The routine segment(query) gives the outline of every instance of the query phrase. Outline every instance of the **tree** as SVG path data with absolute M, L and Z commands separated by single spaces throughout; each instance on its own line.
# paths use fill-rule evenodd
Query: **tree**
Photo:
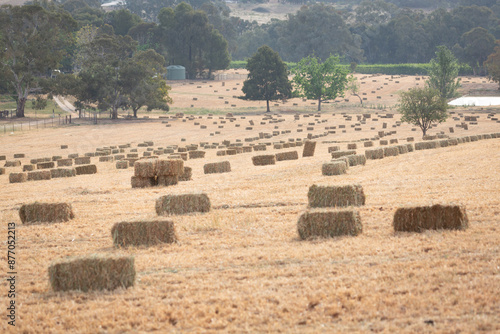
M 347 89 L 350 93 L 352 96 L 356 96 L 359 98 L 360 102 L 360 104 L 363 104 L 362 98 L 359 95 L 360 86 L 358 82 L 357 78 L 351 75 L 348 79 Z
M 493 35 L 489 33 L 485 28 L 477 27 L 465 33 L 462 37 L 464 48 L 464 59 L 473 69 L 475 74 L 479 74 L 483 73 L 483 64 L 486 60 L 489 55 L 493 52 L 495 44 L 495 39 Z
M 264 45 L 258 49 L 256 53 L 248 60 L 246 68 L 249 72 L 248 79 L 244 81 L 242 89 L 246 99 L 255 100 L 265 100 L 267 104 L 267 112 L 270 112 L 269 101 L 278 99 L 285 100 L 291 96 L 292 90 L 292 86 L 288 79 L 288 70 L 286 65 L 281 59 L 278 53 L 274 51 L 268 46 Z
M 48 11 L 38 5 L 12 6 L 8 5 L 0 7 L 0 47 L 0 73 L 2 73 L 2 80 L 8 81 L 8 89 L 14 93 L 17 104 L 16 117 L 24 117 L 25 105 L 29 94 L 34 92 L 38 88 L 39 80 L 52 70 L 57 69 L 66 52 L 66 47 L 73 42 L 72 32 L 76 30 L 77 24 L 66 12 Z
M 321 64 L 315 56 L 309 56 L 299 61 L 293 72 L 295 76 L 293 80 L 297 87 L 296 89 L 299 95 L 308 99 L 313 99 L 318 101 L 318 111 L 321 111 L 321 103 L 328 100 L 333 100 L 340 96 L 342 98 L 348 83 L 348 71 L 347 67 L 339 65 L 339 57 L 332 55 Z
M 400 92 L 400 105 L 399 110 L 402 115 L 401 121 L 409 123 L 420 127 L 424 137 L 431 124 L 445 122 L 448 116 L 447 111 L 447 103 L 445 99 L 441 98 L 439 91 L 429 87 L 423 88 L 415 88 L 405 92 Z
M 494 48 L 495 52 L 489 55 L 487 59 L 484 64 L 488 71 L 489 76 L 492 81 L 499 83 L 499 91 L 500 89 L 500 40 L 496 41 L 497 46 Z
M 441 98 L 446 99 L 451 98 L 456 96 L 457 90 L 460 86 L 460 79 L 456 80 L 458 76 L 459 68 L 457 60 L 449 49 L 445 46 L 439 46 L 436 53 L 436 57 L 431 60 L 428 83 L 429 87 L 433 88 L 439 91 Z

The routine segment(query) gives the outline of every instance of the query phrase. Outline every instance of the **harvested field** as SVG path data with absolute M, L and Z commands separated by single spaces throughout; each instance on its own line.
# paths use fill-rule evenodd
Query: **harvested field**
M 384 159 L 367 160 L 366 164 L 350 168 L 348 174 L 334 176 L 322 176 L 321 165 L 332 158 L 327 147 L 357 142 L 357 155 L 378 147 L 378 139 L 373 140 L 375 147 L 364 148 L 361 139 L 375 137 L 385 121 L 390 129 L 400 117 L 381 119 L 385 112 L 379 112 L 375 130 L 354 131 L 340 113 L 324 113 L 317 119 L 326 120 L 325 126 L 346 125 L 346 131 L 312 139 L 317 143 L 314 156 L 285 161 L 263 167 L 253 166 L 251 156 L 260 152 L 226 155 L 223 159 L 231 162 L 231 173 L 204 175 L 202 166 L 222 160 L 215 151 L 229 148 L 222 141 L 244 145 L 244 139 L 258 137 L 260 133 L 271 134 L 250 144 L 271 143 L 263 153 L 274 155 L 279 152 L 271 144 L 290 139 L 305 139 L 306 134 L 296 132 L 293 114 L 271 115 L 277 123 L 259 125 L 264 115 L 246 115 L 245 126 L 237 127 L 228 120 L 220 135 L 209 136 L 217 128 L 208 121 L 206 130 L 194 126 L 192 121 L 172 120 L 169 129 L 159 122 L 87 125 L 2 136 L 2 154 L 11 160 L 14 153 L 24 152 L 23 165 L 32 159 L 60 155 L 60 145 L 65 144 L 81 156 L 98 148 L 131 143 L 141 156 L 146 149 L 136 145 L 151 140 L 157 147 L 182 146 L 207 142 L 215 149 L 204 149 L 206 158 L 188 160 L 193 179 L 167 188 L 130 188 L 133 169 L 116 170 L 116 165 L 92 159 L 99 173 L 35 182 L 10 183 L 8 174 L 22 172 L 22 166 L 6 167 L 6 175 L 0 175 L 0 219 L 4 225 L 0 235 L 1 240 L 7 240 L 7 223 L 15 221 L 18 235 L 16 269 L 21 279 L 16 282 L 18 313 L 17 331 L 29 333 L 170 332 L 263 332 L 332 333 L 343 332 L 470 333 L 499 331 L 500 296 L 498 292 L 500 189 L 498 166 L 500 159 L 500 139 L 479 139 L 478 135 L 499 132 L 497 123 L 488 119 L 485 112 L 467 131 L 451 119 L 431 130 L 433 135 L 454 126 L 456 138 L 475 136 L 476 141 L 457 140 L 458 145 L 420 150 Z M 363 231 L 360 235 L 310 240 L 299 240 L 296 222 L 307 209 L 309 187 L 314 184 L 330 185 L 361 184 L 366 196 L 365 206 L 355 207 L 362 219 Z M 136 277 L 134 286 L 109 291 L 55 292 L 50 286 L 48 267 L 69 256 L 87 258 L 94 254 L 134 257 Z M 163 195 L 205 192 L 212 202 L 210 212 L 167 217 L 174 221 L 179 242 L 146 247 L 115 248 L 111 236 L 112 225 L 124 221 L 147 221 L 157 219 L 154 202 Z M 395 233 L 392 223 L 395 211 L 402 206 L 426 206 L 430 203 L 459 203 L 467 207 L 468 229 L 458 231 L 426 230 L 420 233 Z M 17 210 L 27 199 L 31 202 L 70 202 L 76 214 L 74 219 L 62 224 L 22 225 Z M 397 135 L 386 135 L 384 139 L 398 138 L 400 146 L 411 135 L 417 144 L 422 138 L 408 125 L 397 126 Z M 240 134 L 250 119 L 254 121 L 253 130 Z M 302 114 L 299 121 L 306 124 L 316 117 Z M 1 294 L 0 305 L 8 305 L 8 296 Z M 0 323 L 0 331 L 9 332 L 6 321 Z M 458 111 L 468 116 L 468 110 Z

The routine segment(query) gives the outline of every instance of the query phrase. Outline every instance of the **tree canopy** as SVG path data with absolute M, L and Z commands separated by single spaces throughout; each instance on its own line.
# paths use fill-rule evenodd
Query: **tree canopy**
M 447 103 L 445 99 L 442 99 L 438 90 L 428 87 L 422 88 L 413 88 L 408 91 L 400 93 L 400 105 L 399 110 L 402 115 L 401 121 L 409 123 L 419 127 L 422 131 L 424 137 L 432 123 L 440 123 L 446 121 L 448 116 L 447 109 Z
M 59 68 L 61 61 L 67 52 L 67 46 L 72 43 L 73 37 L 72 33 L 77 27 L 76 23 L 66 11 L 49 11 L 38 5 L 13 6 L 7 5 L 0 7 L 0 64 L 0 73 L 2 77 L 8 84 L 8 90 L 12 92 L 17 101 L 16 116 L 23 117 L 26 102 L 29 94 L 34 92 L 38 87 L 40 78 L 50 75 L 51 71 Z
M 490 79 L 499 84 L 499 91 L 500 89 L 500 40 L 497 40 L 496 43 L 495 52 L 489 55 L 487 59 L 484 64 L 485 64 L 486 68 L 487 68 Z
M 248 77 L 244 82 L 242 89 L 246 99 L 253 100 L 265 100 L 267 105 L 267 112 L 270 112 L 269 101 L 276 100 L 285 100 L 292 96 L 292 86 L 288 79 L 288 70 L 286 65 L 281 59 L 278 53 L 274 51 L 268 46 L 264 45 L 258 49 L 256 53 L 248 60 L 246 68 L 249 72 Z
M 344 91 L 347 87 L 348 83 L 348 70 L 345 66 L 341 66 L 339 57 L 331 55 L 322 64 L 316 56 L 311 56 L 301 59 L 293 71 L 294 77 L 293 81 L 296 86 L 296 90 L 300 96 L 310 99 L 317 100 L 318 104 L 318 111 L 321 111 L 321 103 L 328 100 L 333 100 L 340 96 L 344 97 Z
M 460 79 L 457 80 L 459 68 L 457 60 L 449 49 L 445 46 L 440 46 L 436 53 L 436 57 L 431 60 L 431 66 L 429 73 L 428 85 L 433 88 L 439 91 L 441 97 L 444 99 L 452 98 L 456 96 L 457 90 L 460 86 Z

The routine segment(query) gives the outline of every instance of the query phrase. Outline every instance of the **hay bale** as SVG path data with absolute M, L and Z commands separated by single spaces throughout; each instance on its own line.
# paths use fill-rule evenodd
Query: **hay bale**
M 224 162 L 209 163 L 204 165 L 204 173 L 206 174 L 219 173 L 223 173 L 230 172 L 231 170 L 230 162 L 228 161 L 222 161 Z
M 24 165 L 23 168 L 23 172 L 27 172 L 35 170 L 35 168 L 36 166 L 32 164 L 27 164 L 29 165 Z
M 10 173 L 9 176 L 9 182 L 12 183 L 19 183 L 26 182 L 27 180 L 27 173 Z
M 257 166 L 272 165 L 276 164 L 276 156 L 274 155 L 260 155 L 252 157 L 252 161 L 253 165 Z
M 397 209 L 394 215 L 393 224 L 395 231 L 414 232 L 420 232 L 424 230 L 451 229 L 462 230 L 468 229 L 468 219 L 465 208 L 464 206 L 454 205 L 440 205 L 438 204 L 431 206 L 409 207 Z
M 425 142 L 421 142 L 415 143 L 415 150 L 416 150 L 435 149 L 440 147 L 439 141 L 423 141 Z
M 184 170 L 184 161 L 181 159 L 162 159 L 157 161 L 157 175 L 159 176 L 164 175 L 162 176 L 173 175 L 179 175 L 183 174 Z
M 0 161 L 6 160 L 6 155 L 0 155 Z
M 151 220 L 149 221 L 145 221 L 123 222 L 117 223 L 112 227 L 111 232 L 113 243 L 116 247 L 123 247 L 144 245 L 149 246 L 164 243 L 173 243 L 177 241 L 175 230 L 174 222 L 170 220 Z
M 348 159 L 348 163 L 350 167 L 360 165 L 366 165 L 366 156 L 362 154 L 359 154 L 355 155 L 350 155 L 345 157 Z
M 373 141 L 365 141 L 364 143 L 364 147 L 372 147 L 374 145 Z
M 84 157 L 80 157 L 74 158 L 74 161 L 75 165 L 83 165 L 90 164 L 91 162 L 91 157 L 86 156 Z
M 322 165 L 322 175 L 328 176 L 345 174 L 347 171 L 347 165 L 345 161 L 330 161 L 332 162 L 327 162 Z
M 156 178 L 154 177 L 146 177 L 132 176 L 131 179 L 131 184 L 132 188 L 139 188 L 152 187 L 156 185 Z
M 189 159 L 195 159 L 204 158 L 206 153 L 205 151 L 193 150 L 194 151 L 189 151 Z
M 344 151 L 336 151 L 331 153 L 332 159 L 336 159 L 341 157 L 351 155 L 355 155 L 356 153 L 356 151 L 354 150 L 346 150 Z
M 100 156 L 99 158 L 99 162 L 112 162 L 114 161 L 114 157 L 112 156 Z
M 52 156 L 51 161 L 53 161 L 57 162 L 57 160 L 60 160 L 64 158 L 61 156 Z
M 178 184 L 178 180 L 179 176 L 177 175 L 159 175 L 156 180 L 156 184 L 159 186 L 170 186 Z
M 357 148 L 357 144 L 355 143 L 348 143 L 347 148 L 349 150 L 356 150 Z
M 190 181 L 192 178 L 192 168 L 190 167 L 184 166 L 184 170 L 182 174 L 180 176 L 179 174 L 178 180 L 181 181 Z
M 340 146 L 330 146 L 332 147 L 328 147 L 328 153 L 332 153 L 333 152 L 338 151 L 340 150 Z
M 188 213 L 199 212 L 206 212 L 210 211 L 211 206 L 210 201 L 208 197 L 205 193 L 200 193 L 196 194 L 192 194 L 170 195 L 162 196 L 156 200 L 156 211 L 158 215 L 179 215 Z
M 303 152 L 302 156 L 305 157 L 310 157 L 314 156 L 315 151 L 316 143 L 315 141 L 310 141 L 308 140 L 304 142 Z
M 30 204 L 23 204 L 19 210 L 19 215 L 21 220 L 23 224 L 26 224 L 40 222 L 63 222 L 68 221 L 74 218 L 74 214 L 70 203 L 43 203 L 35 202 Z
M 125 160 L 119 160 L 117 161 L 116 162 L 116 169 L 128 169 L 129 165 L 129 161 Z
M 326 238 L 347 235 L 356 236 L 362 233 L 362 224 L 358 210 L 337 210 L 333 211 L 329 210 L 315 210 L 306 212 L 300 216 L 297 224 L 298 234 L 302 240 L 308 239 L 312 237 L 321 237 Z
M 55 169 L 52 169 L 50 170 L 51 178 L 73 177 L 76 176 L 76 170 L 73 168 L 59 168 Z
M 75 257 L 67 258 L 56 263 L 51 264 L 48 269 L 51 286 L 54 291 L 58 291 L 79 290 L 85 292 L 95 290 L 113 290 L 119 288 L 127 288 L 134 285 L 136 273 L 134 263 L 134 258 L 130 256 L 99 256 L 93 255 L 85 257 Z
M 97 169 L 96 165 L 92 165 L 94 164 L 90 165 L 84 165 L 75 167 L 76 175 L 94 174 L 97 173 Z
M 5 168 L 1 167 L 0 168 L 0 175 L 4 175 L 6 172 Z M 32 165 L 27 165 L 30 166 Z
M 387 157 L 391 156 L 395 156 L 399 155 L 399 151 L 398 147 L 394 146 L 390 146 L 392 147 L 385 147 L 384 150 L 384 156 Z
M 298 157 L 298 152 L 296 151 L 291 151 L 287 152 L 275 153 L 276 159 L 276 161 L 292 160 L 296 160 L 300 157 Z
M 28 173 L 27 177 L 28 181 L 49 180 L 51 179 L 51 171 L 49 170 L 44 170 L 40 171 L 34 171 L 28 172 Z
M 134 176 L 144 178 L 152 178 L 156 177 L 157 173 L 157 168 L 158 160 L 156 159 L 146 159 L 144 160 L 139 160 L 134 163 Z
M 23 153 L 16 153 L 18 154 L 14 154 L 13 158 L 14 156 L 14 160 L 15 159 L 25 158 L 25 154 Z
M 365 155 L 367 159 L 372 159 L 370 160 L 377 159 L 383 159 L 384 157 L 384 149 L 382 148 L 379 148 L 375 149 L 369 149 L 365 151 Z
M 388 145 L 388 141 L 386 140 L 380 140 L 379 143 L 381 145 Z
M 226 154 L 226 150 L 220 150 L 216 152 L 216 155 L 219 156 L 225 156 Z
M 399 154 L 405 154 L 409 152 L 408 150 L 408 146 L 406 145 L 397 145 L 396 147 L 398 148 Z
M 19 160 L 8 160 L 6 161 L 5 162 L 4 167 L 17 167 L 21 166 L 21 161 Z
M 55 167 L 55 163 L 52 161 L 48 162 L 44 162 L 40 163 L 37 164 L 37 169 L 50 169 Z
M 309 206 L 313 208 L 318 207 L 331 207 L 356 206 L 361 206 L 365 204 L 365 196 L 361 185 L 353 184 L 355 185 L 335 186 L 322 186 L 312 185 L 309 189 L 308 196 Z
M 71 166 L 73 165 L 73 159 L 60 159 L 58 160 L 57 161 L 57 165 L 58 167 Z

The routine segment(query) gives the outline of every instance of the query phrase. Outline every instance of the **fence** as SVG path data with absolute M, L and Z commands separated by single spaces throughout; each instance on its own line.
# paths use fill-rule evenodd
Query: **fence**
M 46 118 L 42 119 L 29 120 L 23 120 L 16 122 L 5 123 L 0 125 L 0 133 L 2 134 L 13 133 L 17 131 L 21 131 L 21 132 L 41 129 L 50 128 L 55 128 L 59 126 L 70 124 L 72 123 L 72 119 L 71 115 L 66 115 L 64 116 L 58 115 L 59 117 Z

